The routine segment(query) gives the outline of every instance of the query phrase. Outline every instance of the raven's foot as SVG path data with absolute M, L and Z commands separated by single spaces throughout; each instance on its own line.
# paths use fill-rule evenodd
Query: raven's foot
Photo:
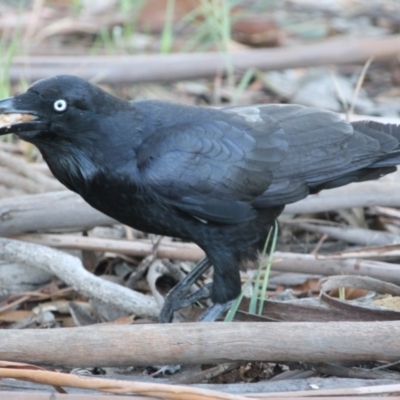
M 205 258 L 197 264 L 193 270 L 167 294 L 164 305 L 160 313 L 159 322 L 164 323 L 168 323 L 172 321 L 174 311 L 176 311 L 192 304 L 198 300 L 208 298 L 210 294 L 211 283 L 206 285 L 197 291 L 187 296 L 186 295 L 192 286 L 202 274 L 208 270 L 211 266 L 210 262 Z

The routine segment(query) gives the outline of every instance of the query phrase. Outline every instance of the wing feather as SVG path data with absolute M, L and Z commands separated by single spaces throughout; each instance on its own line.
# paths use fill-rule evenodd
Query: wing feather
M 231 107 L 218 110 L 195 108 L 196 112 L 191 113 L 191 107 L 184 108 L 179 119 L 162 130 L 155 130 L 138 150 L 138 165 L 144 184 L 149 186 L 167 202 L 187 213 L 206 221 L 225 223 L 238 223 L 255 217 L 254 209 L 279 206 L 299 200 L 323 188 L 338 186 L 358 179 L 357 170 L 363 171 L 372 164 L 379 166 L 379 158 L 391 152 L 398 144 L 398 138 L 393 138 L 391 132 L 376 132 L 376 127 L 370 124 L 361 128 L 360 124 L 351 124 L 345 121 L 336 113 L 294 105 L 259 105 L 261 106 Z

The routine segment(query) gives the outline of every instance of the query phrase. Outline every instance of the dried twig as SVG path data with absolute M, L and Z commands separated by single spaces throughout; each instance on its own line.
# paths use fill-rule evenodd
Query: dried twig
M 126 286 L 129 288 L 134 288 L 139 279 L 143 276 L 148 269 L 150 265 L 154 262 L 157 256 L 157 251 L 161 243 L 163 237 L 159 235 L 156 241 L 152 247 L 152 252 L 143 259 L 136 269 L 129 277 L 126 282 Z
M 385 281 L 400 284 L 399 266 L 395 264 L 366 260 L 359 260 L 355 258 L 339 259 L 329 258 L 329 256 L 318 256 L 292 253 L 274 252 L 274 261 L 272 267 L 274 271 L 289 272 L 293 272 L 327 276 L 344 274 L 351 275 L 363 275 L 368 276 Z
M 360 260 L 345 253 L 336 253 L 332 255 L 316 255 L 281 252 L 275 252 L 272 268 L 276 271 L 306 273 L 314 275 L 337 275 L 341 274 L 364 275 L 395 283 L 400 284 L 400 278 L 397 265 L 378 261 Z M 34 234 L 18 236 L 18 239 L 66 249 L 72 249 L 106 251 L 110 251 L 145 257 L 153 252 L 153 244 L 148 240 L 137 240 L 133 241 L 63 235 L 39 235 Z M 157 251 L 157 257 L 180 260 L 188 260 L 196 262 L 204 257 L 204 252 L 196 245 L 191 243 L 169 242 L 160 245 Z M 388 249 L 388 257 L 392 252 L 396 255 L 398 251 L 396 248 Z M 375 254 L 372 249 L 368 254 Z M 359 255 L 355 252 L 354 256 Z
M 226 55 L 222 53 L 196 53 L 192 54 L 176 53 L 167 55 L 158 54 L 152 55 L 128 56 L 117 56 L 113 57 L 105 56 L 69 57 L 58 56 L 15 57 L 13 61 L 9 76 L 12 81 L 18 81 L 22 80 L 31 81 L 61 74 L 69 74 L 74 73 L 86 79 L 90 79 L 96 76 L 101 76 L 103 81 L 113 83 L 163 81 L 172 81 L 214 76 L 226 69 Z M 365 62 L 371 57 L 378 59 L 398 56 L 398 35 L 384 37 L 363 39 L 345 38 L 327 40 L 320 43 L 271 49 L 250 50 L 243 52 L 230 52 L 230 58 L 233 68 L 237 71 L 245 71 L 249 68 L 257 68 L 263 71 L 324 65 L 356 63 Z
M 72 387 L 86 389 L 98 390 L 102 392 L 124 394 L 131 393 L 159 398 L 174 400 L 184 399 L 203 400 L 215 399 L 220 400 L 248 400 L 248 398 L 238 395 L 230 394 L 204 389 L 192 387 L 155 383 L 133 382 L 112 379 L 81 377 L 77 375 L 48 371 L 24 369 L 0 368 L 0 377 L 7 378 L 21 379 L 27 381 L 63 387 Z
M 344 396 L 348 396 L 348 398 L 357 398 L 352 396 L 358 396 L 366 398 L 374 394 L 397 394 L 400 390 L 400 384 L 395 384 L 387 384 L 372 386 L 374 385 L 368 386 L 363 385 L 358 387 L 333 389 L 313 390 L 312 393 L 312 398 L 315 399 L 329 398 L 333 399 L 333 396 L 338 396 L 337 398 Z M 249 394 L 249 397 L 254 397 L 257 399 L 267 399 L 294 396 L 307 399 L 310 394 L 310 390 L 299 390 L 299 391 L 287 393 L 278 392 L 256 393 Z M 375 398 L 380 400 L 380 397 Z
M 323 212 L 333 210 L 345 209 L 353 207 L 366 207 L 376 205 L 394 207 L 400 207 L 400 183 L 387 180 L 379 180 L 352 184 L 334 189 L 322 191 L 315 195 L 310 196 L 296 203 L 290 204 L 285 207 L 285 213 L 297 214 L 306 213 L 312 213 Z
M 36 195 L 31 195 L 21 196 L 14 198 L 6 198 L 0 200 L 0 235 L 7 236 L 24 232 L 41 231 L 54 229 L 63 230 L 61 229 L 85 230 L 100 225 L 110 225 L 117 222 L 94 209 L 83 200 L 80 196 L 69 191 L 64 190 L 59 192 L 54 192 Z
M 41 193 L 47 190 L 46 189 L 29 179 L 13 172 L 5 168 L 0 166 L 0 184 L 13 189 L 21 190 L 26 193 L 32 194 Z
M 206 369 L 195 373 L 188 376 L 180 377 L 174 380 L 174 384 L 188 384 L 199 383 L 206 380 L 209 380 L 226 373 L 238 368 L 245 363 L 241 362 L 232 362 L 230 363 L 224 363 L 217 366 Z
M 164 258 L 191 261 L 198 261 L 204 257 L 204 252 L 196 245 L 190 243 L 174 242 L 163 243 L 157 246 L 155 252 L 153 243 L 149 240 L 138 239 L 134 240 L 117 239 L 111 239 L 81 236 L 71 235 L 31 234 L 21 235 L 15 237 L 16 239 L 48 246 L 64 249 L 73 249 L 119 253 L 141 257 L 146 257 L 153 254 L 160 258 Z
M 54 229 L 71 229 L 80 230 L 99 225 L 109 225 L 117 222 L 88 205 L 79 195 L 68 191 L 55 192 L 0 200 L 0 235 L 14 235 L 26 232 L 39 231 Z M 330 190 L 323 191 L 317 195 L 313 195 L 296 203 L 287 205 L 284 212 L 292 214 L 322 212 L 347 208 L 377 205 L 393 207 L 400 207 L 400 183 L 382 180 L 380 181 L 364 182 Z
M 26 161 L 21 158 L 15 157 L 5 152 L 0 150 L 0 165 L 6 166 L 11 170 L 18 174 L 29 178 L 33 181 L 40 185 L 42 191 L 53 191 L 65 189 L 64 185 L 59 182 L 53 178 L 45 175 L 42 173 L 31 168 L 31 167 Z
M 150 297 L 97 277 L 85 270 L 78 258 L 47 247 L 8 239 L 0 238 L 0 259 L 12 262 L 30 265 L 50 271 L 76 290 L 89 298 L 100 299 L 124 310 L 128 313 L 156 317 L 159 310 L 154 300 Z
M 0 343 L 6 344 L 0 347 L 0 358 L 12 361 L 61 366 L 123 366 L 142 365 L 215 363 L 241 361 L 296 361 L 300 360 L 312 362 L 352 360 L 356 361 L 377 360 L 395 361 L 400 359 L 400 348 L 397 344 L 400 331 L 400 321 L 356 322 L 332 321 L 334 322 L 259 322 L 164 324 L 142 324 L 113 326 L 105 325 L 88 326 L 80 328 L 37 330 L 0 330 Z
M 319 363 L 297 363 L 303 366 L 303 368 L 310 369 L 319 373 L 332 376 L 353 378 L 370 379 L 383 379 L 400 380 L 400 374 L 396 372 L 380 371 L 362 368 L 352 367 L 347 367 L 340 365 L 323 362 Z
M 323 223 L 324 221 L 317 220 L 318 223 L 309 223 L 315 221 L 306 222 L 300 219 L 293 219 L 295 220 L 285 221 L 284 223 L 298 227 L 307 231 L 319 233 L 330 236 L 330 237 L 347 242 L 367 246 L 377 246 L 400 243 L 400 235 L 392 234 L 392 233 L 348 226 L 331 226 Z

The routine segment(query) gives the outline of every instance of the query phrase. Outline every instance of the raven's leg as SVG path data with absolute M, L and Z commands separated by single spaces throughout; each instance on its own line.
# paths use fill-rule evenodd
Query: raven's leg
M 202 288 L 188 296 L 185 296 L 186 294 L 199 277 L 211 267 L 210 261 L 206 258 L 205 258 L 197 264 L 192 271 L 167 294 L 164 305 L 160 313 L 159 322 L 163 323 L 167 323 L 172 321 L 174 311 L 182 308 L 194 303 L 195 301 L 206 298 L 210 296 L 210 285 L 206 285 Z

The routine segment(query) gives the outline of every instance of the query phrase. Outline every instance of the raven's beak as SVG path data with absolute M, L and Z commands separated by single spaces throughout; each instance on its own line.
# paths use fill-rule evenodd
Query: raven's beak
M 35 111 L 31 110 L 20 109 L 16 103 L 15 98 L 11 97 L 0 101 L 0 135 L 6 135 L 4 134 L 14 133 L 18 135 L 21 133 L 23 138 L 23 131 L 29 136 L 28 132 L 36 132 L 43 130 L 47 127 L 47 123 Z

